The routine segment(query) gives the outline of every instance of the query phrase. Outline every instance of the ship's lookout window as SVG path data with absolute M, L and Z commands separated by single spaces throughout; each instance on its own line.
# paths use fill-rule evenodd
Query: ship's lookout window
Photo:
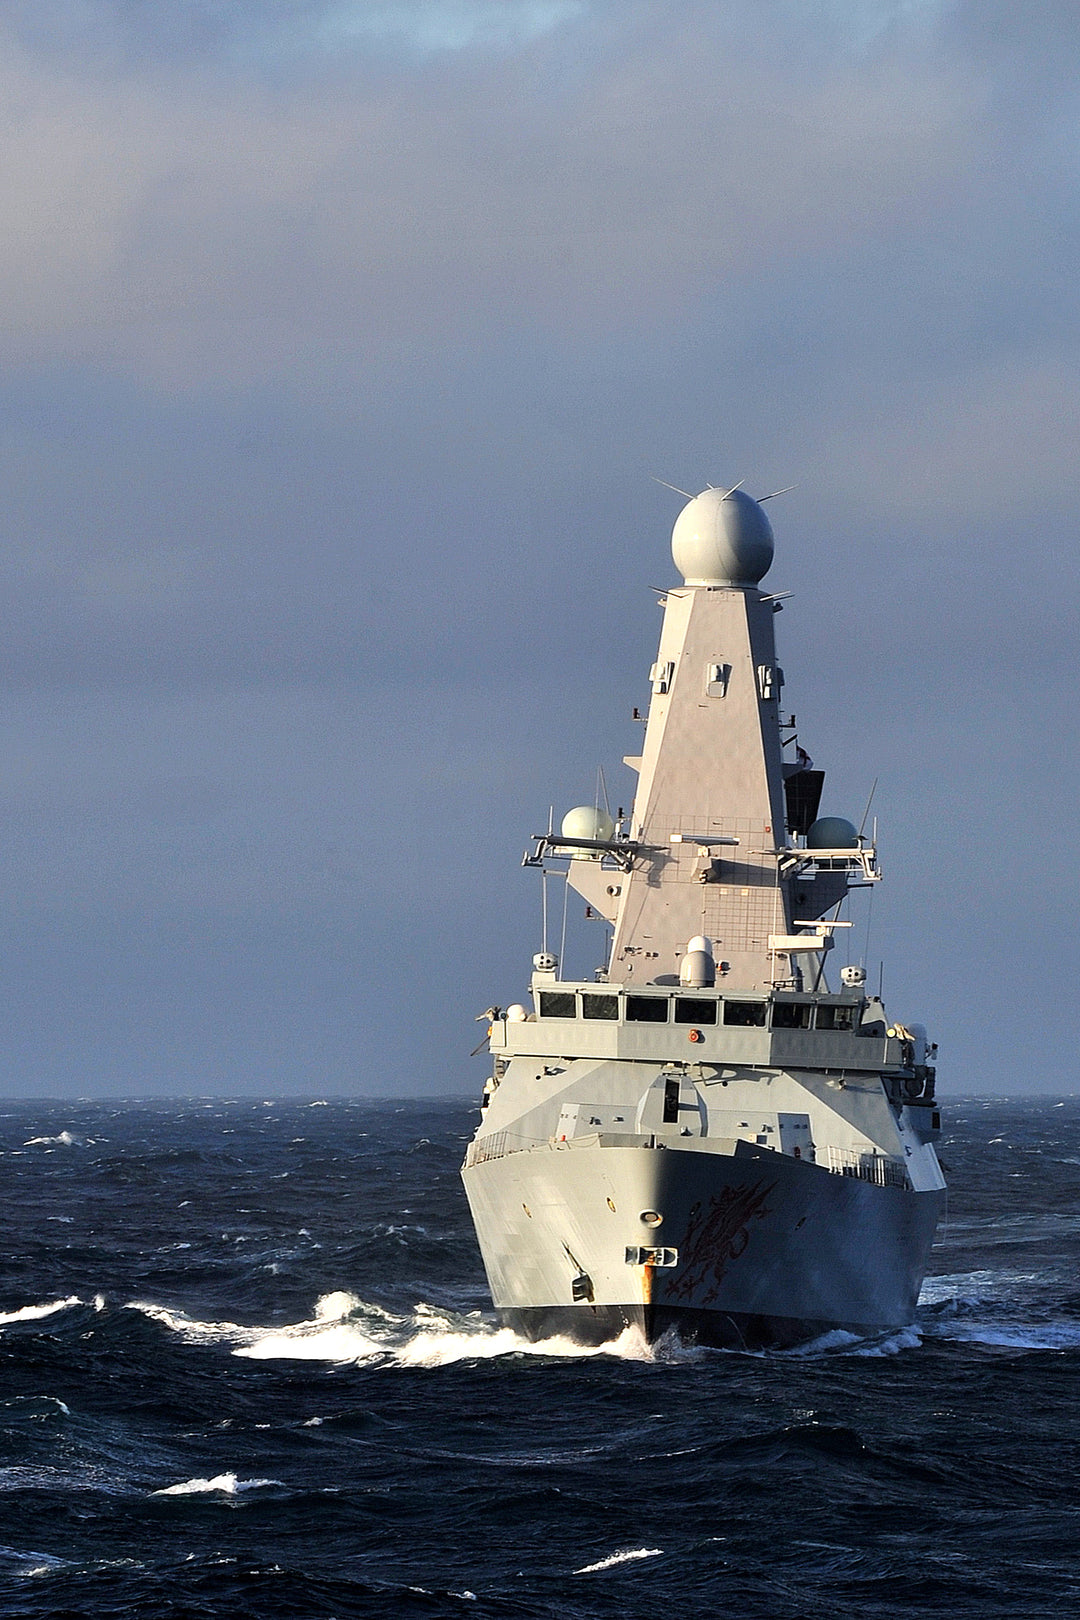
M 735 1000 L 724 1000 L 724 1025 L 764 1027 L 766 1022 L 767 1003 L 763 1001 Z
M 626 1021 L 657 1022 L 668 1022 L 668 998 L 630 995 L 626 997 Z
M 539 1009 L 541 1017 L 558 1018 L 576 1018 L 576 998 L 573 992 L 543 992 L 539 993 Z
M 717 1020 L 717 1003 L 714 999 L 676 997 L 674 1019 L 678 1024 L 715 1024 Z
M 820 1030 L 849 1031 L 853 1029 L 856 1009 L 850 1005 L 818 1005 L 816 1017 L 816 1027 Z
M 812 1005 L 808 1003 L 774 1002 L 772 1013 L 772 1028 L 777 1029 L 806 1029 L 810 1028 Z
M 583 992 L 582 997 L 582 1014 L 585 1019 L 609 1020 L 614 1021 L 618 1019 L 618 999 L 617 995 Z

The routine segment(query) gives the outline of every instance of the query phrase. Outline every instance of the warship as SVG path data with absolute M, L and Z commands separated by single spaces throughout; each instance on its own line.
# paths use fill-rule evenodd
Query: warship
M 609 928 L 606 962 L 590 979 L 566 978 L 545 934 L 532 961 L 531 1002 L 487 1009 L 492 1067 L 462 1175 L 497 1315 L 532 1341 L 559 1335 L 597 1346 L 634 1327 L 651 1343 L 667 1332 L 701 1344 L 750 1348 L 792 1345 L 834 1330 L 873 1336 L 911 1322 L 946 1190 L 934 1143 L 940 1132 L 933 1046 L 921 1024 L 890 1021 L 880 994 L 869 993 L 865 964 L 852 961 L 827 976 L 832 949 L 853 957 L 849 893 L 881 881 L 875 838 L 841 816 L 819 814 L 824 781 L 782 705 L 783 673 L 776 661 L 774 626 L 784 595 L 760 589 L 773 558 L 773 532 L 762 504 L 739 487 L 704 489 L 681 510 L 672 533 L 672 556 L 683 583 L 659 594 L 664 616 L 645 725 L 641 754 L 624 758 L 638 777 L 631 815 L 580 805 L 534 840 L 523 864 L 562 878 Z

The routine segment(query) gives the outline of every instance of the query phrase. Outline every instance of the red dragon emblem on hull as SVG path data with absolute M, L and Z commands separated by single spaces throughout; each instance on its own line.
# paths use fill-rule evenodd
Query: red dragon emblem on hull
M 709 1199 L 708 1209 L 700 1199 L 690 1209 L 685 1240 L 680 1246 L 683 1262 L 676 1277 L 666 1291 L 668 1301 L 683 1299 L 702 1307 L 715 1301 L 730 1263 L 741 1256 L 749 1243 L 751 1222 L 765 1218 L 769 1211 L 767 1199 L 777 1185 L 758 1182 L 750 1187 L 729 1187 Z

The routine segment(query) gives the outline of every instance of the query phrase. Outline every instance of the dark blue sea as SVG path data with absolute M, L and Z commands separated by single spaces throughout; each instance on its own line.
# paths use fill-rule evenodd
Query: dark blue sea
M 0 1104 L 0 1177 L 5 1261 L 0 1289 L 0 1614 L 6 1617 L 538 1617 L 891 1617 L 1064 1617 L 1080 1607 L 1080 1101 L 965 1101 L 946 1106 L 943 1157 L 951 1172 L 951 1208 L 915 1324 L 876 1342 L 836 1334 L 796 1353 L 753 1354 L 620 1344 L 615 1352 L 527 1345 L 493 1323 L 457 1170 L 476 1114 L 467 1101 Z

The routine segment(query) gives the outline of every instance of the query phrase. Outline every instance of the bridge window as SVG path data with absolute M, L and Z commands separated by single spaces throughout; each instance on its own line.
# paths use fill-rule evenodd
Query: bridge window
M 573 992 L 543 992 L 539 993 L 539 1008 L 541 1017 L 558 1018 L 576 1018 L 576 998 Z
M 635 1021 L 659 1023 L 668 1021 L 668 998 L 632 995 L 627 995 L 625 1004 L 627 1021 Z
M 774 1002 L 772 1014 L 772 1028 L 777 1029 L 806 1029 L 810 1028 L 812 1007 L 810 1003 Z
M 815 1026 L 820 1030 L 851 1031 L 854 1027 L 856 1009 L 850 1005 L 818 1005 Z
M 582 1012 L 584 1019 L 618 1020 L 618 999 L 617 995 L 583 992 L 582 997 Z
M 764 1027 L 766 1023 L 767 1003 L 763 1001 L 735 1000 L 724 1000 L 724 1025 Z
M 717 1020 L 717 1000 L 676 997 L 675 1003 L 674 1021 L 679 1024 L 715 1024 Z

